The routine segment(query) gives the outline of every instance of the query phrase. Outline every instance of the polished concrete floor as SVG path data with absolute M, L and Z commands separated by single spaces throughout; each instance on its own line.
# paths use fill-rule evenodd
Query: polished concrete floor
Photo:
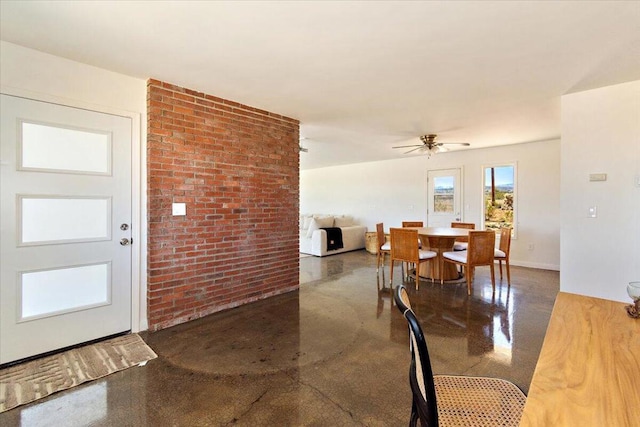
M 407 325 L 389 296 L 388 284 L 376 278 L 375 257 L 363 250 L 324 258 L 310 257 L 300 259 L 300 290 L 217 314 L 158 332 L 141 334 L 159 356 L 143 367 L 135 367 L 1 414 L 1 426 L 402 426 L 408 423 L 411 401 L 408 380 L 409 353 Z M 468 298 L 465 284 L 433 284 L 421 281 L 418 292 L 412 280 L 407 283 L 412 303 L 426 335 L 435 373 L 493 376 L 511 380 L 527 393 L 559 285 L 559 272 L 512 267 L 512 287 L 498 281 L 495 294 L 491 290 L 488 268 L 477 268 L 473 295 Z M 397 284 L 402 278 L 398 267 L 394 272 Z

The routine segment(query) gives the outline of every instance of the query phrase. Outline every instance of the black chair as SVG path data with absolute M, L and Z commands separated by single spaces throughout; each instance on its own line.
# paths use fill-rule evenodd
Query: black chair
M 403 285 L 398 285 L 394 297 L 398 308 L 403 314 L 409 326 L 411 357 L 409 380 L 413 396 L 410 426 L 416 426 L 420 419 L 420 425 L 430 427 L 442 425 L 461 426 L 518 426 L 520 421 L 526 398 L 523 392 L 514 384 L 505 380 L 494 378 L 462 376 L 433 375 L 426 341 L 419 323 L 412 309 L 406 289 Z

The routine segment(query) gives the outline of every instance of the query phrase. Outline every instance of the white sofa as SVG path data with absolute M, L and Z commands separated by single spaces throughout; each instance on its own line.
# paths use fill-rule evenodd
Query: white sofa
M 367 226 L 355 225 L 353 218 L 346 216 L 324 215 L 317 214 L 313 215 L 302 215 L 300 219 L 300 239 L 299 252 L 321 257 L 323 256 L 332 255 L 365 248 L 365 234 L 367 231 Z M 320 229 L 327 227 L 339 227 L 342 232 L 343 248 L 332 250 L 327 250 L 327 234 L 326 230 Z

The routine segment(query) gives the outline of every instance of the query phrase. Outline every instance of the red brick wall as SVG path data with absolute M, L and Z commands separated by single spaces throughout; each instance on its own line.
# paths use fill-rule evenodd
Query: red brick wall
M 155 80 L 149 80 L 147 97 L 148 115 L 148 317 L 150 330 L 157 330 L 204 316 L 225 309 L 299 288 L 298 220 L 299 202 L 299 121 Z M 187 216 L 172 216 L 173 202 L 186 202 Z

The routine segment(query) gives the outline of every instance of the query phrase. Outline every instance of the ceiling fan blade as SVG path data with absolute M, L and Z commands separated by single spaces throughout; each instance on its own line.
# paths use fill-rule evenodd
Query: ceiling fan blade
M 417 150 L 424 150 L 425 148 L 425 146 L 419 146 L 417 147 L 412 149 L 404 153 L 405 154 L 407 154 L 413 152 Z
M 466 146 L 470 146 L 470 143 L 454 142 L 440 142 L 442 143 L 438 143 L 438 145 L 457 145 Z
M 422 144 L 412 144 L 414 145 L 409 145 L 397 146 L 391 147 L 394 148 L 402 148 L 417 147 L 421 147 L 424 145 Z

